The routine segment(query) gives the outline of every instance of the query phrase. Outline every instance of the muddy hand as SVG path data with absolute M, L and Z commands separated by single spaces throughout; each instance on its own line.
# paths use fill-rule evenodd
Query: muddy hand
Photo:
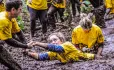
M 29 46 L 33 46 L 34 41 L 31 40 L 27 45 Z
M 100 55 L 95 55 L 95 59 L 102 59 L 102 56 Z
M 86 47 L 83 47 L 82 50 L 84 52 L 90 51 L 90 49 Z

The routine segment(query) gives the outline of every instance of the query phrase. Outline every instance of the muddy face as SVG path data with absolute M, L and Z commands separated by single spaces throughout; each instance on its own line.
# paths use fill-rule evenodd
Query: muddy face
M 58 39 L 60 38 L 55 35 L 53 35 L 49 38 L 50 42 L 50 43 L 54 44 L 59 45 L 62 43 L 60 39 Z

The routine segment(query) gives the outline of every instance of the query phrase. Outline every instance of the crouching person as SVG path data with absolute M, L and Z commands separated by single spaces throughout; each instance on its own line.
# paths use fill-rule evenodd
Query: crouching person
M 50 35 L 48 39 L 49 43 L 34 42 L 30 42 L 29 45 L 33 45 L 41 47 L 46 49 L 50 51 L 48 52 L 42 53 L 30 52 L 25 51 L 27 52 L 25 53 L 32 57 L 38 60 L 58 60 L 62 63 L 68 63 L 69 62 L 78 61 L 82 59 L 87 59 L 87 60 L 96 58 L 95 57 L 95 55 L 90 53 L 84 53 L 79 50 L 70 42 L 65 42 L 65 39 L 63 34 L 59 32 L 58 33 L 54 33 Z
M 23 33 L 19 27 L 15 18 L 18 16 L 22 9 L 22 2 L 19 0 L 7 0 L 5 6 L 6 4 L 6 11 L 0 13 L 0 42 L 1 40 L 0 47 L 0 63 L 1 63 L 8 67 L 9 69 L 10 70 L 22 70 L 20 66 L 19 64 L 18 66 L 18 62 L 17 64 L 12 57 L 4 47 L 4 42 L 7 43 L 7 44 L 17 48 L 26 48 L 24 49 L 29 48 L 31 48 L 31 46 L 28 46 L 26 43 L 26 41 L 23 35 Z M 16 35 L 17 35 L 17 37 L 13 36 Z
M 82 19 L 81 20 L 79 23 L 81 25 L 79 25 L 73 29 L 72 34 L 72 43 L 76 46 L 74 47 L 78 48 L 84 52 L 91 52 L 97 54 L 97 58 L 102 58 L 101 54 L 103 49 L 104 41 L 104 37 L 102 33 L 102 30 L 96 25 L 91 23 L 93 22 L 87 17 L 86 17 Z

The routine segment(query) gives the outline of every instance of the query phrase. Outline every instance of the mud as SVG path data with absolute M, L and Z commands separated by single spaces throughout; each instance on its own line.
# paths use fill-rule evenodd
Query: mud
M 15 60 L 16 61 L 18 62 L 23 69 L 24 70 L 114 70 L 114 20 L 110 20 L 106 22 L 106 24 L 107 28 L 102 29 L 103 31 L 103 33 L 105 37 L 105 44 L 102 54 L 104 57 L 104 58 L 99 60 L 83 61 L 76 62 L 72 63 L 64 64 L 60 64 L 60 62 L 56 60 L 52 61 L 38 61 L 27 56 L 23 55 L 22 51 L 23 49 L 16 48 L 9 46 L 4 47 L 9 51 L 9 52 Z M 71 32 L 73 27 L 74 29 L 75 25 L 78 25 L 78 23 L 76 23 L 70 26 L 63 26 L 67 24 L 65 23 L 56 23 L 57 27 L 56 29 L 52 31 L 51 27 L 48 28 L 48 32 L 43 36 L 41 31 L 41 27 L 40 24 L 37 24 L 37 29 L 35 33 L 35 38 L 34 36 L 33 40 L 38 41 L 46 42 L 46 37 L 50 34 L 54 32 L 59 32 L 57 31 L 63 32 L 65 36 L 68 41 L 71 41 Z M 25 16 L 24 21 L 26 20 L 25 24 L 25 28 L 24 33 L 28 42 L 29 42 L 30 38 L 29 33 L 30 35 L 29 24 L 29 20 L 26 18 L 29 18 Z M 34 50 L 38 52 L 40 52 L 47 51 L 41 48 L 37 48 L 35 47 L 31 49 Z M 7 67 L 3 66 L 5 65 L 0 64 L 0 70 L 7 70 Z

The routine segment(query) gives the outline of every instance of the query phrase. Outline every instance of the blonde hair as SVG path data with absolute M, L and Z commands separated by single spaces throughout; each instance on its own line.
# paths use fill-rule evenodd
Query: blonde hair
M 80 16 L 81 20 L 82 19 L 88 16 L 87 14 L 83 13 L 81 13 Z
M 58 32 L 54 33 L 52 33 L 52 34 L 48 36 L 48 43 L 50 41 L 50 37 L 54 35 L 55 35 L 62 41 L 60 42 L 65 42 L 66 40 L 63 34 L 64 33 Z
M 92 26 L 92 22 L 88 17 L 84 17 L 84 18 L 80 20 L 79 24 L 80 24 L 82 28 L 86 29 L 90 29 Z

